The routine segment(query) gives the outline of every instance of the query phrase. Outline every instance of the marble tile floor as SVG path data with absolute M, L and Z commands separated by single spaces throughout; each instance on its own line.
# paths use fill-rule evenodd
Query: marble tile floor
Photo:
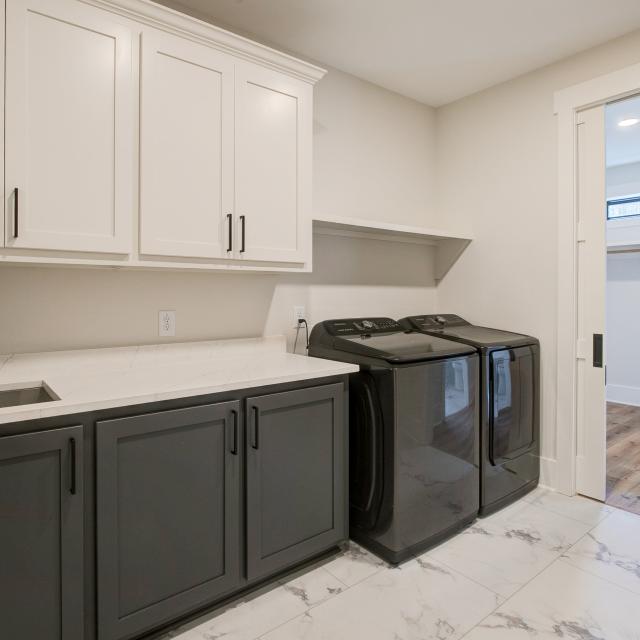
M 389 566 L 353 543 L 340 555 L 299 574 L 168 633 L 163 640 L 445 640 L 461 638 L 468 640 L 559 640 L 640 640 L 640 516 L 580 497 L 571 498 L 540 488 L 501 512 L 477 521 L 472 527 L 430 551 L 398 567 Z

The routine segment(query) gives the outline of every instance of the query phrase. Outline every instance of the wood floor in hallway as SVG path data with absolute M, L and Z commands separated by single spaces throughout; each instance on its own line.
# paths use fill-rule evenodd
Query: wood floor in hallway
M 608 402 L 607 407 L 607 494 L 606 503 L 640 515 L 640 407 Z

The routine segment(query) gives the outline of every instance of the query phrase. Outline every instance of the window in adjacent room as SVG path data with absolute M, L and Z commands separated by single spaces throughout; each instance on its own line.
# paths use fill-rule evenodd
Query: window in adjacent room
M 607 201 L 607 219 L 613 219 L 630 217 L 635 216 L 640 216 L 640 195 L 637 196 L 618 199 L 612 199 Z

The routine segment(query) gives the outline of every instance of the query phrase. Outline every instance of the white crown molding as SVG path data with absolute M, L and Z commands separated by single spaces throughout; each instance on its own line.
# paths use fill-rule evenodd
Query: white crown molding
M 253 41 L 211 24 L 147 0 L 81 0 L 87 4 L 99 7 L 129 19 L 197 41 L 242 58 L 286 73 L 304 81 L 314 84 L 326 74 L 326 70 L 317 66 Z

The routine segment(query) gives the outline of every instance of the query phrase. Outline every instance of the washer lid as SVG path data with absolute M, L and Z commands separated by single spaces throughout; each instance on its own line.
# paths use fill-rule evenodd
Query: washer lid
M 447 337 L 480 347 L 492 347 L 499 346 L 512 347 L 532 344 L 537 341 L 535 339 L 525 335 L 491 328 L 472 325 L 452 327 L 444 329 L 441 335 Z
M 536 339 L 526 335 L 485 327 L 470 324 L 461 318 L 451 314 L 443 315 L 429 315 L 408 317 L 400 321 L 403 326 L 410 327 L 415 330 L 427 332 L 432 335 L 459 341 L 479 348 L 488 347 L 514 347 L 538 343 Z
M 333 344 L 334 349 L 398 364 L 438 359 L 455 356 L 461 356 L 474 353 L 474 349 L 467 345 L 420 333 L 391 332 L 393 333 L 362 334 L 355 336 L 335 336 Z

